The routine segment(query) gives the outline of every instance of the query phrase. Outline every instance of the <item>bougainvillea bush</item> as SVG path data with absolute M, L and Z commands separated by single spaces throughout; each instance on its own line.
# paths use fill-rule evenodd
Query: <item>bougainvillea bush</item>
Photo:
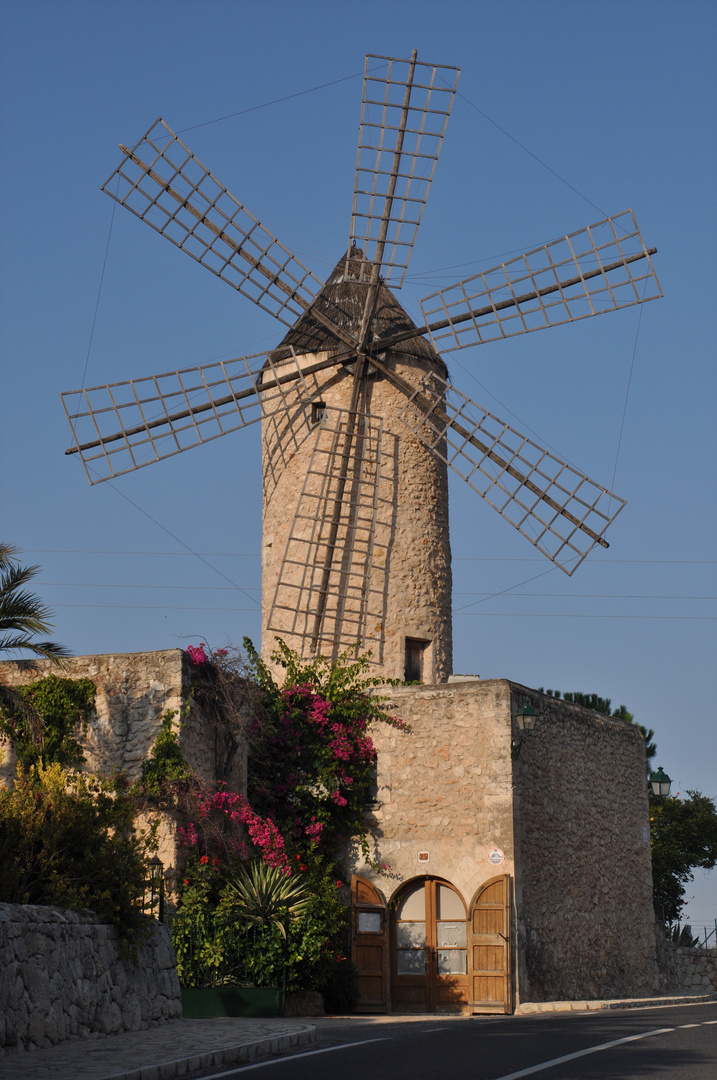
M 335 860 L 348 838 L 363 838 L 368 833 L 364 810 L 375 775 L 376 752 L 369 732 L 372 724 L 383 723 L 405 730 L 406 725 L 387 710 L 384 698 L 371 691 L 386 680 L 367 677 L 368 655 L 350 661 L 346 653 L 333 662 L 321 656 L 306 664 L 280 640 L 272 659 L 286 671 L 280 687 L 248 641 L 244 640 L 259 684 L 265 693 L 267 720 L 252 749 L 252 760 L 249 776 L 249 798 L 255 810 L 273 819 L 297 851 L 320 851 L 325 859 Z
M 256 690 L 251 700 L 251 720 L 245 732 L 250 751 L 247 798 L 219 783 L 208 789 L 186 784 L 184 805 L 188 822 L 178 832 L 188 854 L 180 895 L 179 911 L 212 910 L 229 913 L 237 897 L 231 881 L 251 860 L 260 860 L 289 878 L 298 877 L 306 889 L 306 903 L 290 922 L 287 985 L 289 989 L 319 989 L 346 1008 L 354 975 L 347 955 L 349 923 L 348 892 L 337 861 L 348 840 L 360 840 L 368 857 L 367 828 L 364 809 L 375 774 L 376 753 L 370 735 L 370 725 L 382 722 L 404 730 L 404 723 L 392 715 L 374 689 L 384 681 L 367 676 L 368 656 L 350 659 L 346 653 L 333 662 L 320 657 L 306 664 L 280 640 L 272 660 L 286 672 L 280 685 L 246 638 L 247 674 Z M 213 685 L 228 685 L 215 675 L 227 669 L 226 650 L 217 656 L 203 644 L 189 655 L 198 680 L 196 693 L 206 698 Z

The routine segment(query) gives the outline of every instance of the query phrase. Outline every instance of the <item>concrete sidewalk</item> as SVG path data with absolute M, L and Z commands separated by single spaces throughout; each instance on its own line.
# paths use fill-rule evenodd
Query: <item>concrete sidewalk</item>
M 172 1080 L 216 1067 L 226 1067 L 290 1050 L 310 1049 L 315 1040 L 315 1027 L 300 1019 L 215 1018 L 210 1019 L 182 1020 L 155 1028 L 99 1038 L 68 1041 L 48 1048 L 0 1056 L 0 1077 L 4 1080 Z
M 242 1063 L 292 1050 L 310 1050 L 316 1041 L 317 1030 L 328 1033 L 339 1028 L 436 1021 L 436 1014 L 418 1015 L 385 1014 L 378 1016 L 359 1015 L 302 1019 L 275 1019 L 227 1018 L 184 1020 L 152 1029 L 93 1039 L 69 1041 L 50 1048 L 0 1056 L 0 1077 L 4 1080 L 167 1080 Z M 590 1012 L 609 1009 L 640 1008 L 698 1003 L 717 1000 L 717 992 L 692 994 L 675 994 L 649 998 L 590 1001 L 527 1003 L 518 1006 L 515 1016 L 563 1012 Z M 441 1015 L 440 1020 L 480 1021 L 481 1017 Z M 492 1015 L 484 1019 L 509 1021 L 509 1017 Z

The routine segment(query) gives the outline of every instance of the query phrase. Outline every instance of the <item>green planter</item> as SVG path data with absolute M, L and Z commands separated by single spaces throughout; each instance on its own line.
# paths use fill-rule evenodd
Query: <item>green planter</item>
M 273 988 L 181 988 L 183 1018 L 190 1019 L 221 1017 L 278 1017 L 284 1015 L 285 995 L 284 990 Z

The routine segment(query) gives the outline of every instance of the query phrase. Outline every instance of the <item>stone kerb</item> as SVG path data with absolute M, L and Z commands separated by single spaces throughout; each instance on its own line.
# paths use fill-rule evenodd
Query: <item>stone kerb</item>
M 0 1054 L 43 1048 L 71 1039 L 89 1038 L 154 1027 L 181 1018 L 181 995 L 168 928 L 155 922 L 148 940 L 137 947 L 133 958 L 122 954 L 116 928 L 99 923 L 93 913 L 27 905 L 0 904 Z

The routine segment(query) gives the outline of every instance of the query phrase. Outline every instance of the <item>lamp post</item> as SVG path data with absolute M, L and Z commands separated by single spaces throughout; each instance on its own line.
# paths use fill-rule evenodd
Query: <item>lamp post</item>
M 523 705 L 519 707 L 515 715 L 517 726 L 520 734 L 517 739 L 513 739 L 511 743 L 511 756 L 512 760 L 516 760 L 520 753 L 527 732 L 533 730 L 537 714 L 534 709 L 528 701 L 524 701 Z
M 649 784 L 652 790 L 652 794 L 656 797 L 666 797 L 670 795 L 671 779 L 664 771 L 661 767 L 650 776 Z

